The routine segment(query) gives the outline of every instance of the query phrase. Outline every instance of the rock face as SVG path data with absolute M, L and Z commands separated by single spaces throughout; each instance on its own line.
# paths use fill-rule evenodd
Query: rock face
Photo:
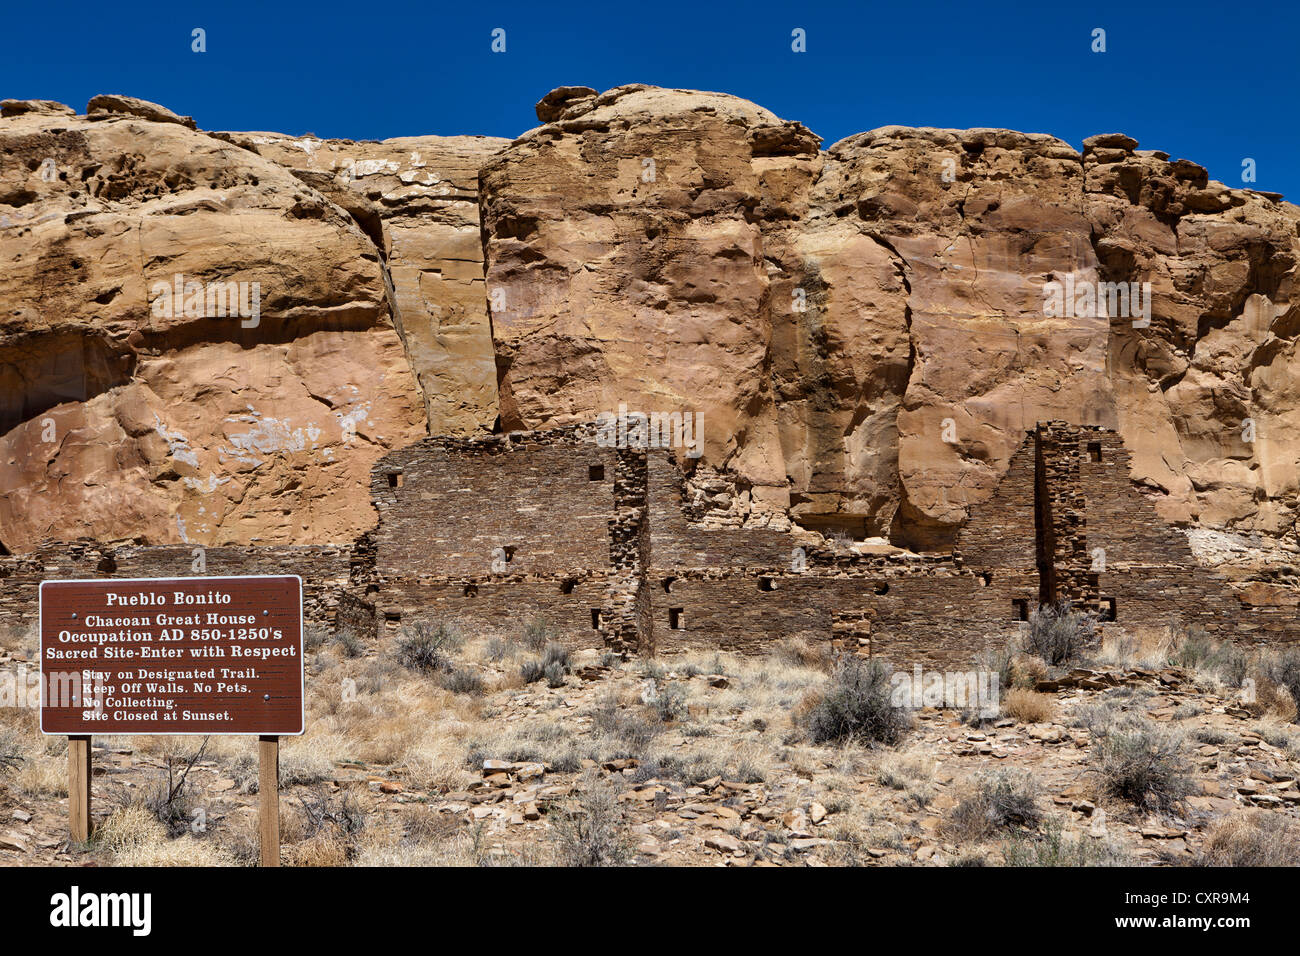
M 1135 452 L 1135 477 L 1153 492 L 1162 515 L 1179 522 L 1293 537 L 1297 486 L 1293 357 L 1299 313 L 1293 301 L 1299 211 L 1274 196 L 1209 184 L 1204 170 L 1110 134 L 1089 139 L 1082 154 L 1053 137 L 1003 131 L 884 128 L 849 138 L 820 153 L 810 132 L 734 97 L 625 86 L 602 94 L 566 88 L 538 104 L 546 125 L 522 136 L 485 168 L 483 205 L 504 424 L 533 428 L 587 418 L 626 401 L 630 408 L 699 410 L 706 420 L 706 462 L 735 472 L 756 509 L 789 505 L 806 525 L 885 535 L 917 549 L 946 546 L 973 504 L 986 499 L 1027 427 L 1047 418 L 1118 428 Z M 1050 284 L 1150 283 L 1150 309 L 1046 309 Z M 1253 420 L 1254 442 L 1242 442 L 1245 418 Z
M 194 130 L 160 107 L 148 109 L 114 97 L 93 100 L 91 119 L 49 109 L 7 110 L 0 124 L 0 315 L 0 543 L 11 552 L 29 550 L 42 540 L 78 538 L 206 543 L 344 540 L 368 526 L 368 470 L 375 458 L 424 434 L 425 422 L 401 341 L 392 324 L 378 250 L 350 216 L 272 161 Z M 183 292 L 170 308 L 177 275 Z
M 760 524 L 786 509 L 808 528 L 887 538 L 914 549 L 947 548 L 973 505 L 987 499 L 1028 427 L 1044 419 L 1117 428 L 1133 453 L 1132 472 L 1164 517 L 1194 530 L 1197 555 L 1233 563 L 1253 549 L 1294 556 L 1300 449 L 1296 279 L 1300 210 L 1272 195 L 1210 183 L 1204 169 L 1111 133 L 1087 139 L 1082 152 L 1048 135 L 883 127 L 822 148 L 813 132 L 733 96 L 628 85 L 600 94 L 584 86 L 553 90 L 536 107 L 543 125 L 510 142 L 479 137 L 419 137 L 364 143 L 262 133 L 198 133 L 172 111 L 123 96 L 96 97 L 83 118 L 48 100 L 0 103 L 0 256 L 0 544 L 21 551 L 45 537 L 140 537 L 152 541 L 330 543 L 371 526 L 366 470 L 378 454 L 426 433 L 460 435 L 567 424 L 619 409 L 703 414 L 704 474 L 725 473 L 738 509 Z M 178 272 L 201 281 L 260 281 L 262 322 L 152 315 L 148 290 Z M 1103 305 L 1054 299 L 1054 290 L 1097 289 Z
M 497 380 L 485 287 L 478 199 L 478 173 L 484 162 L 507 145 L 508 140 L 483 137 L 409 137 L 378 142 L 323 141 L 308 137 L 293 139 L 275 133 L 230 134 L 262 155 L 291 169 L 299 178 L 349 211 L 365 228 L 383 255 L 391 280 L 394 319 L 422 392 L 431 433 L 465 435 L 491 432 L 498 416 Z

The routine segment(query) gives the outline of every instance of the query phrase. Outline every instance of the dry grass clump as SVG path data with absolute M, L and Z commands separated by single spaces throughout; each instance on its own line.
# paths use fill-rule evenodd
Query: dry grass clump
M 40 733 L 38 711 L 25 708 L 0 708 L 0 771 L 6 788 L 10 793 L 23 799 L 34 800 L 63 797 L 67 795 L 67 737 L 45 737 Z
M 608 694 L 599 701 L 592 712 L 592 730 L 613 744 L 613 749 L 617 756 L 641 759 L 648 755 L 652 743 L 663 730 L 663 724 L 654 710 L 649 706 L 629 707 L 623 704 L 612 694 Z
M 34 623 L 26 627 L 16 626 L 6 626 L 0 627 L 0 649 L 20 654 L 27 660 L 37 660 L 39 644 L 39 634 L 37 624 Z
M 905 807 L 911 810 L 918 810 L 930 804 L 936 792 L 933 782 L 935 766 L 931 760 L 899 755 L 891 755 L 876 765 L 876 782 L 883 786 L 903 793 Z
M 1259 652 L 1252 668 L 1255 680 L 1255 702 L 1246 704 L 1253 712 L 1270 712 L 1283 719 L 1294 722 L 1298 719 L 1296 705 L 1300 698 L 1300 651 L 1292 648 L 1266 649 Z
M 1002 843 L 1002 852 L 1005 865 L 1015 867 L 1106 867 L 1131 865 L 1131 861 L 1125 851 L 1109 840 L 1080 835 L 1072 836 L 1065 834 L 1059 820 L 1053 819 L 1045 822 L 1039 833 L 1016 833 Z
M 1237 814 L 1220 818 L 1210 826 L 1196 863 L 1201 866 L 1247 867 L 1292 867 L 1300 865 L 1300 830 L 1290 819 L 1274 813 L 1257 812 L 1248 814 Z
M 1179 639 L 1170 628 L 1155 629 L 1141 628 L 1133 630 L 1115 630 L 1103 636 L 1101 648 L 1095 659 L 1098 664 L 1126 667 L 1157 669 L 1169 664 L 1172 651 Z
M 1183 735 L 1175 731 L 1163 729 L 1147 718 L 1126 714 L 1123 718 L 1101 719 L 1088 728 L 1093 737 L 1091 772 L 1098 775 L 1100 792 L 1150 810 L 1169 812 L 1179 806 L 1192 791 L 1189 765 L 1182 752 Z
M 1040 658 L 1028 654 L 1019 653 L 1012 655 L 1009 667 L 1010 671 L 1008 685 L 1013 688 L 1032 689 L 1039 682 L 1048 679 L 1048 669 L 1046 663 Z
M 284 816 L 282 832 L 282 854 L 285 864 L 292 866 L 325 867 L 348 865 L 358 854 L 361 834 L 366 825 L 366 815 L 350 794 L 332 795 L 321 787 L 304 796 Z
M 750 741 L 739 743 L 708 739 L 689 748 L 645 759 L 637 777 L 679 780 L 684 786 L 692 786 L 713 778 L 742 783 L 762 783 L 773 773 L 769 749 Z
M 775 656 L 779 661 L 796 666 L 829 672 L 834 665 L 835 657 L 833 648 L 826 642 L 813 642 L 800 638 L 790 638 L 781 642 L 775 650 Z
M 141 803 L 132 803 L 113 812 L 95 832 L 93 841 L 114 866 L 133 867 L 228 866 L 237 864 L 236 858 L 213 840 L 196 838 L 188 832 L 176 838 L 169 838 L 167 829 L 158 819 L 154 811 Z
M 486 723 L 472 728 L 466 737 L 460 760 L 461 765 L 478 780 L 484 759 L 498 759 L 516 762 L 537 762 L 549 764 L 555 772 L 573 772 L 580 769 L 582 760 L 589 759 L 599 762 L 628 754 L 615 742 L 606 740 L 603 734 L 595 729 L 588 735 L 575 735 L 556 720 L 540 720 L 515 723 L 503 726 Z
M 576 800 L 555 808 L 547 815 L 552 825 L 551 833 L 561 865 L 578 867 L 616 866 L 625 864 L 632 856 L 630 834 L 618 801 L 618 791 L 612 784 L 593 774 L 587 774 L 578 785 Z
M 1270 716 L 1286 722 L 1295 722 L 1297 715 L 1297 708 L 1295 699 L 1288 688 L 1261 674 L 1254 679 L 1253 690 L 1253 700 L 1247 699 L 1241 703 L 1254 717 Z
M 16 769 L 23 760 L 22 749 L 20 745 L 17 733 L 11 727 L 0 727 L 0 773 Z
M 282 789 L 297 785 L 311 785 L 333 778 L 335 771 L 335 761 L 345 759 L 352 749 L 342 737 L 326 732 L 317 732 L 312 734 L 282 739 L 279 757 L 278 778 Z M 235 781 L 241 793 L 257 793 L 259 788 L 259 762 L 256 753 L 243 752 L 227 764 L 227 771 Z
M 1037 806 L 1038 789 L 1030 773 L 999 772 L 978 776 L 969 787 L 959 803 L 950 810 L 941 827 L 945 835 L 956 841 L 972 841 L 986 838 L 1000 831 L 1020 829 L 1035 830 L 1043 817 Z
M 928 783 L 934 778 L 935 766 L 932 760 L 900 754 L 888 754 L 875 765 L 876 780 L 880 785 L 896 790 L 903 790 L 917 783 Z
M 1003 714 L 1023 723 L 1041 723 L 1051 720 L 1055 713 L 1055 701 L 1051 696 L 1024 688 L 1016 687 L 1006 692 L 1002 699 L 1002 708 Z

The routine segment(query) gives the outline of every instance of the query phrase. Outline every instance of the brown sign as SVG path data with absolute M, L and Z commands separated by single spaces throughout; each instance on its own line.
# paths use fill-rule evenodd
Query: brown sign
M 295 735 L 303 733 L 302 583 L 298 576 L 216 577 L 47 581 L 40 586 L 41 732 L 62 735 L 127 734 L 230 734 Z

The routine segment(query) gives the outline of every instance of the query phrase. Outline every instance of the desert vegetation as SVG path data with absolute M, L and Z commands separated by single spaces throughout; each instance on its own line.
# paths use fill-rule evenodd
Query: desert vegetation
M 887 662 L 821 641 L 784 641 L 762 657 L 708 652 L 628 660 L 571 642 L 544 620 L 525 620 L 516 633 L 463 634 L 448 621 L 416 621 L 382 638 L 316 633 L 309 639 L 307 734 L 283 741 L 281 763 L 283 860 L 290 865 L 638 865 L 705 862 L 858 865 L 1062 866 L 1115 864 L 1242 865 L 1296 859 L 1295 789 L 1300 751 L 1294 704 L 1296 659 L 1289 651 L 1240 647 L 1175 624 L 1156 633 L 1099 632 L 1086 616 L 1058 606 L 979 656 L 1002 696 L 991 717 L 948 706 L 900 707 L 891 694 L 896 679 Z M 18 838 L 28 856 L 141 865 L 252 865 L 257 860 L 255 743 L 246 738 L 97 738 L 96 828 L 88 847 L 69 847 L 58 841 L 67 762 L 63 738 L 40 736 L 31 709 L 0 710 L 0 801 L 33 820 Z M 23 657 L 31 636 L 8 634 L 4 652 Z

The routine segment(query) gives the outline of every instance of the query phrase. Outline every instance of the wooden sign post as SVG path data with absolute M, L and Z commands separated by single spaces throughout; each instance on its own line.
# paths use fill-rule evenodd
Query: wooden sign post
M 262 866 L 279 866 L 278 770 L 279 738 L 304 732 L 301 579 L 296 576 L 222 577 L 46 581 L 40 587 L 42 733 L 68 736 L 70 839 L 83 844 L 91 835 L 91 735 L 151 734 L 156 735 L 251 734 L 259 737 L 259 827 Z
M 69 736 L 68 741 L 68 753 L 69 767 L 68 778 L 69 826 L 71 841 L 85 844 L 90 838 L 91 800 L 91 736 Z
M 278 779 L 279 736 L 259 736 L 259 827 L 260 861 L 262 867 L 278 867 L 280 862 Z

